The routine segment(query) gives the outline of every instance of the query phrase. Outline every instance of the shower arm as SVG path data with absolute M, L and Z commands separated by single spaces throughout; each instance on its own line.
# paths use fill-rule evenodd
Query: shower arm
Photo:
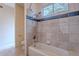
M 32 3 L 30 3 L 27 11 L 27 16 L 31 16 L 29 15 L 28 15 L 31 10 L 32 12 Z M 41 12 L 37 12 L 39 13 L 34 13 L 36 14 L 32 15 L 36 17 L 34 18 L 38 20 L 40 18 Z M 33 18 L 34 17 L 32 17 L 32 18 Z

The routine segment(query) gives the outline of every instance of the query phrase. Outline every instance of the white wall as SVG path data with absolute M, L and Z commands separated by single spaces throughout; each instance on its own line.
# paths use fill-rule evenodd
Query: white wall
M 3 8 L 0 8 L 0 50 L 9 48 L 15 46 L 15 42 L 14 31 L 14 23 L 15 25 L 14 21 L 15 17 L 14 19 L 14 8 L 6 6 L 7 5 L 2 4 L 0 5 L 3 5 Z

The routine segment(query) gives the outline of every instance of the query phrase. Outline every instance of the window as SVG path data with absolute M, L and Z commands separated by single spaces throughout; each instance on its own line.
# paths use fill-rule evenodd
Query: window
M 53 4 L 49 5 L 43 9 L 43 16 L 50 16 L 52 14 L 53 10 L 53 5 L 51 5 Z
M 66 3 L 55 3 L 51 4 L 47 6 L 44 8 L 43 8 L 42 12 L 42 16 L 43 16 L 47 17 L 52 15 L 53 13 L 57 13 L 61 12 L 68 11 L 68 4 Z
M 54 6 L 54 13 L 62 12 L 67 11 L 68 11 L 68 4 L 66 3 L 55 3 Z

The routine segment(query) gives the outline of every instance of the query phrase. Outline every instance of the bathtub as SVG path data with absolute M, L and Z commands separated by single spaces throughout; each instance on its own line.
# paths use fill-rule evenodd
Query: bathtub
M 69 55 L 68 51 L 65 50 L 60 48 L 49 46 L 51 45 L 47 45 L 43 43 L 36 43 L 36 44 L 35 48 L 32 44 L 32 46 L 29 46 L 28 51 L 28 55 L 31 56 L 68 56 Z

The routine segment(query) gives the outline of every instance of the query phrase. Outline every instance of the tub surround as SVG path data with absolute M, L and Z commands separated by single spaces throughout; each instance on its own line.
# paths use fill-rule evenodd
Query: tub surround
M 79 34 L 79 25 L 78 27 L 79 23 L 79 12 L 74 14 L 74 12 L 70 14 L 70 17 L 60 18 L 53 20 L 55 19 L 50 19 L 52 20 L 38 22 L 38 26 L 37 31 L 38 35 L 37 33 L 38 37 L 38 40 L 39 42 L 47 44 L 48 39 L 50 42 L 50 46 L 53 46 L 51 47 L 55 46 L 55 47 L 63 49 L 69 52 L 70 53 L 72 53 L 69 55 L 79 55 L 79 49 L 78 51 L 79 47 L 79 38 L 78 40 Z M 31 42 L 33 42 L 32 40 Z
M 50 45 L 53 46 L 57 47 L 70 51 L 77 53 L 76 55 L 79 55 L 78 52 L 79 52 L 78 48 L 79 50 L 79 37 L 78 39 L 79 35 L 79 16 L 73 16 L 75 17 L 62 18 L 54 20 L 50 20 L 41 22 L 39 22 L 38 29 L 38 40 L 41 42 L 46 44 L 46 41 L 49 40 L 50 41 Z
M 31 33 L 30 34 L 29 36 L 27 35 L 28 38 L 27 39 L 30 45 L 28 46 L 29 54 L 33 56 L 34 55 L 38 55 L 38 56 L 42 55 L 44 56 L 49 55 L 47 56 L 53 55 L 51 56 L 56 55 L 60 55 L 58 56 L 63 55 L 65 56 L 65 54 L 61 54 L 64 52 L 68 53 L 66 55 L 79 55 L 79 49 L 78 51 L 79 47 L 79 37 L 78 39 L 79 35 L 79 4 L 77 4 L 71 3 L 73 4 L 69 4 L 69 11 L 55 14 L 50 17 L 42 18 L 39 19 L 38 17 L 38 19 L 30 17 L 31 16 L 26 16 L 27 21 L 30 21 L 36 23 L 35 25 L 33 23 L 29 26 L 27 28 L 32 26 L 33 32 L 32 30 L 28 30 L 27 32 L 28 32 L 27 34 Z M 35 34 L 36 33 L 38 41 L 40 44 L 37 43 L 35 47 L 33 45 L 33 38 Z M 52 53 L 49 51 L 51 51 L 55 54 L 50 54 Z M 44 47 L 50 47 L 49 49 Z M 60 53 L 55 52 L 55 50 L 59 52 Z M 34 28 L 33 25 L 35 26 Z M 37 28 L 37 33 L 36 31 Z M 31 45 L 30 43 L 31 41 Z M 43 44 L 45 45 L 42 45 Z M 55 49 L 56 48 L 58 49 Z

